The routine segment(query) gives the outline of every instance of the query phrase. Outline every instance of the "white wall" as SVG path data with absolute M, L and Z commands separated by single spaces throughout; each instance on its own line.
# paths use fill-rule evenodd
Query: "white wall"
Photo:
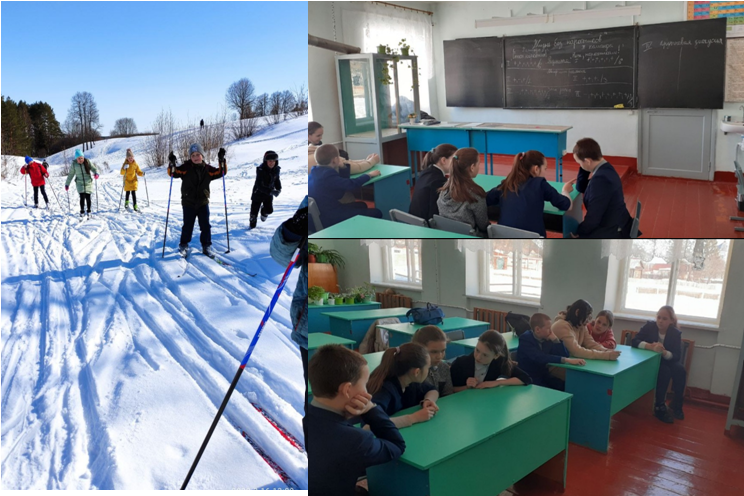
M 434 12 L 433 23 L 434 77 L 429 81 L 431 114 L 444 121 L 532 123 L 567 125 L 574 126 L 568 133 L 569 150 L 575 141 L 590 135 L 599 141 L 606 156 L 637 157 L 639 112 L 635 110 L 618 111 L 604 110 L 523 110 L 446 108 L 442 41 L 458 38 L 496 36 L 513 36 L 525 34 L 625 26 L 635 23 L 646 24 L 681 21 L 685 19 L 685 2 L 624 2 L 628 5 L 641 4 L 643 14 L 634 18 L 615 18 L 556 24 L 537 24 L 475 29 L 475 20 L 509 15 L 520 16 L 532 13 L 560 13 L 582 8 L 606 8 L 614 2 L 458 2 L 399 2 L 395 3 Z M 309 46 L 309 87 L 312 119 L 323 123 L 327 142 L 341 141 L 340 119 L 333 52 Z M 333 28 L 331 2 L 309 2 L 309 34 L 333 40 Z M 740 137 L 733 135 L 724 136 L 721 131 L 717 132 L 715 170 L 720 171 L 733 171 L 734 147 Z M 350 7 L 351 2 L 334 2 L 338 40 L 342 42 L 341 9 Z M 722 110 L 717 111 L 719 121 L 726 115 L 740 115 L 739 104 L 727 103 Z
M 586 298 L 597 311 L 603 307 L 607 290 L 609 259 L 601 259 L 601 241 L 587 240 L 572 242 L 547 239 L 544 252 L 542 298 L 539 310 L 552 316 L 577 299 Z M 476 299 L 465 296 L 465 254 L 456 250 L 456 240 L 424 240 L 422 249 L 423 291 L 397 290 L 417 301 L 441 304 L 447 316 L 473 317 L 464 310 L 478 307 L 529 314 L 536 312 L 538 308 Z M 682 325 L 684 338 L 695 340 L 697 346 L 711 346 L 717 344 L 740 346 L 744 329 L 744 307 L 741 296 L 744 292 L 744 241 L 735 240 L 733 249 L 719 330 L 714 331 Z M 711 349 L 695 348 L 688 382 L 690 386 L 707 390 L 715 394 L 731 395 L 739 350 L 719 347 Z M 337 249 L 346 257 L 347 267 L 339 271 L 339 283 L 342 288 L 356 286 L 370 279 L 368 247 L 361 245 L 359 240 L 318 240 L 318 244 L 327 249 Z M 644 322 L 617 319 L 613 328 L 618 340 L 623 329 L 639 330 Z

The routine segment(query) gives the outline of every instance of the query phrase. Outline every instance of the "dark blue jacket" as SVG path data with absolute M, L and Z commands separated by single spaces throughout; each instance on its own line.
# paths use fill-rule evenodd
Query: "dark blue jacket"
M 338 414 L 308 404 L 304 420 L 308 439 L 306 441 L 308 457 L 308 464 L 311 468 L 308 472 L 309 496 L 354 496 L 357 478 L 364 475 L 367 467 L 385 463 L 399 458 L 405 450 L 405 443 L 400 433 L 388 416 L 379 407 L 375 407 L 360 418 L 371 427 L 371 432 L 353 426 L 350 421 Z
M 537 233 L 545 238 L 546 232 L 543 218 L 544 202 L 548 201 L 557 208 L 564 211 L 569 209 L 572 201 L 560 193 L 548 183 L 546 179 L 541 177 L 532 177 L 520 185 L 518 193 L 508 192 L 504 193 L 499 187 L 493 188 L 488 192 L 486 200 L 488 206 L 500 206 L 499 224 Z
M 533 380 L 535 385 L 542 386 L 546 385 L 545 378 L 550 375 L 547 365 L 551 363 L 561 363 L 561 357 L 569 357 L 569 353 L 562 341 L 555 342 L 548 340 L 544 340 L 541 344 L 537 339 L 531 330 L 524 332 L 519 338 L 518 355 L 518 361 L 520 368 L 530 375 Z
M 608 161 L 595 170 L 593 177 L 589 180 L 590 173 L 580 168 L 577 179 L 576 187 L 579 192 L 584 194 L 583 202 L 586 209 L 586 215 L 583 222 L 579 224 L 577 234 L 583 238 L 629 238 L 632 219 L 626 208 L 622 185 L 619 175 Z
M 467 379 L 474 376 L 475 372 L 475 363 L 474 354 L 457 357 L 450 367 L 453 387 L 461 387 L 466 386 Z M 495 380 L 499 378 L 505 358 L 500 357 L 493 360 L 490 364 L 483 382 Z M 524 384 L 532 384 L 532 380 L 528 374 L 515 365 L 514 365 L 511 371 L 511 377 L 519 378 Z
M 407 386 L 405 391 L 402 390 L 399 380 L 395 378 L 385 380 L 380 390 L 373 395 L 372 401 L 385 411 L 388 415 L 392 415 L 404 409 L 419 405 L 429 391 L 436 391 L 437 389 L 434 385 L 427 383 L 412 383 Z
M 341 173 L 329 166 L 316 166 L 311 169 L 308 182 L 308 188 L 309 196 L 314 199 L 320 212 L 321 221 L 324 227 L 328 227 L 355 215 L 355 210 L 339 201 L 347 191 L 354 191 L 370 180 L 370 175 L 364 174 L 355 179 L 351 179 L 348 174 L 348 168 L 344 168 Z
M 435 166 L 431 166 L 421 172 L 416 182 L 409 209 L 409 213 L 428 221 L 435 214 L 439 214 L 439 210 L 437 205 L 437 201 L 439 194 L 437 190 L 446 184 L 446 178 L 443 172 Z
M 670 325 L 667 330 L 663 344 L 664 348 L 672 353 L 672 360 L 664 360 L 662 357 L 662 362 L 679 362 L 681 358 L 682 344 L 681 331 L 672 325 Z M 652 321 L 648 321 L 636 335 L 631 342 L 632 347 L 637 348 L 641 342 L 654 343 L 659 341 L 659 331 L 656 322 Z

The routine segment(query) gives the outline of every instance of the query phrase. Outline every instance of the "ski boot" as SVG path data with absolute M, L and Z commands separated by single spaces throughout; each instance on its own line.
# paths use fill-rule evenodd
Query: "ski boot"
M 125 201 L 125 209 L 129 209 L 129 201 L 127 201 L 129 200 Z
M 186 244 L 179 244 L 178 250 L 180 254 L 183 258 L 186 258 L 188 254 L 188 245 Z
M 133 207 L 134 211 L 140 212 L 139 211 L 139 210 L 136 204 L 135 203 Z
M 260 218 L 262 222 L 266 221 L 268 216 L 266 215 L 261 215 L 261 217 Z
M 211 245 L 202 245 L 202 250 L 203 254 L 211 258 L 215 258 L 215 254 L 212 249 Z
M 250 217 L 250 229 L 252 229 L 256 228 L 257 222 L 257 218 L 255 217 Z

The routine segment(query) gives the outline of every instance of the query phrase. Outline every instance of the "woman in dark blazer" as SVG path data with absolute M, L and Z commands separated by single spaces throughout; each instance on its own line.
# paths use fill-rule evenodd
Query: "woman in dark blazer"
M 423 170 L 416 181 L 409 209 L 409 213 L 428 221 L 433 218 L 433 214 L 440 214 L 436 203 L 439 196 L 438 190 L 446 183 L 446 175 L 451 172 L 452 157 L 458 148 L 449 144 L 441 144 L 425 154 L 422 164 Z

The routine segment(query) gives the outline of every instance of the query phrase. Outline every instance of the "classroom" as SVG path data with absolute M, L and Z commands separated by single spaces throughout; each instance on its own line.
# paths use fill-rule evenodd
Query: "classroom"
M 309 494 L 393 496 L 398 495 L 643 495 L 744 494 L 744 313 L 744 241 L 728 239 L 585 240 L 525 239 L 362 239 L 312 239 L 309 248 L 309 399 L 305 421 L 309 464 Z
M 308 157 L 311 238 L 428 238 L 451 237 L 500 238 L 744 238 L 744 2 L 635 1 L 623 2 L 509 2 L 432 1 L 428 2 L 309 2 L 308 90 L 309 98 Z

